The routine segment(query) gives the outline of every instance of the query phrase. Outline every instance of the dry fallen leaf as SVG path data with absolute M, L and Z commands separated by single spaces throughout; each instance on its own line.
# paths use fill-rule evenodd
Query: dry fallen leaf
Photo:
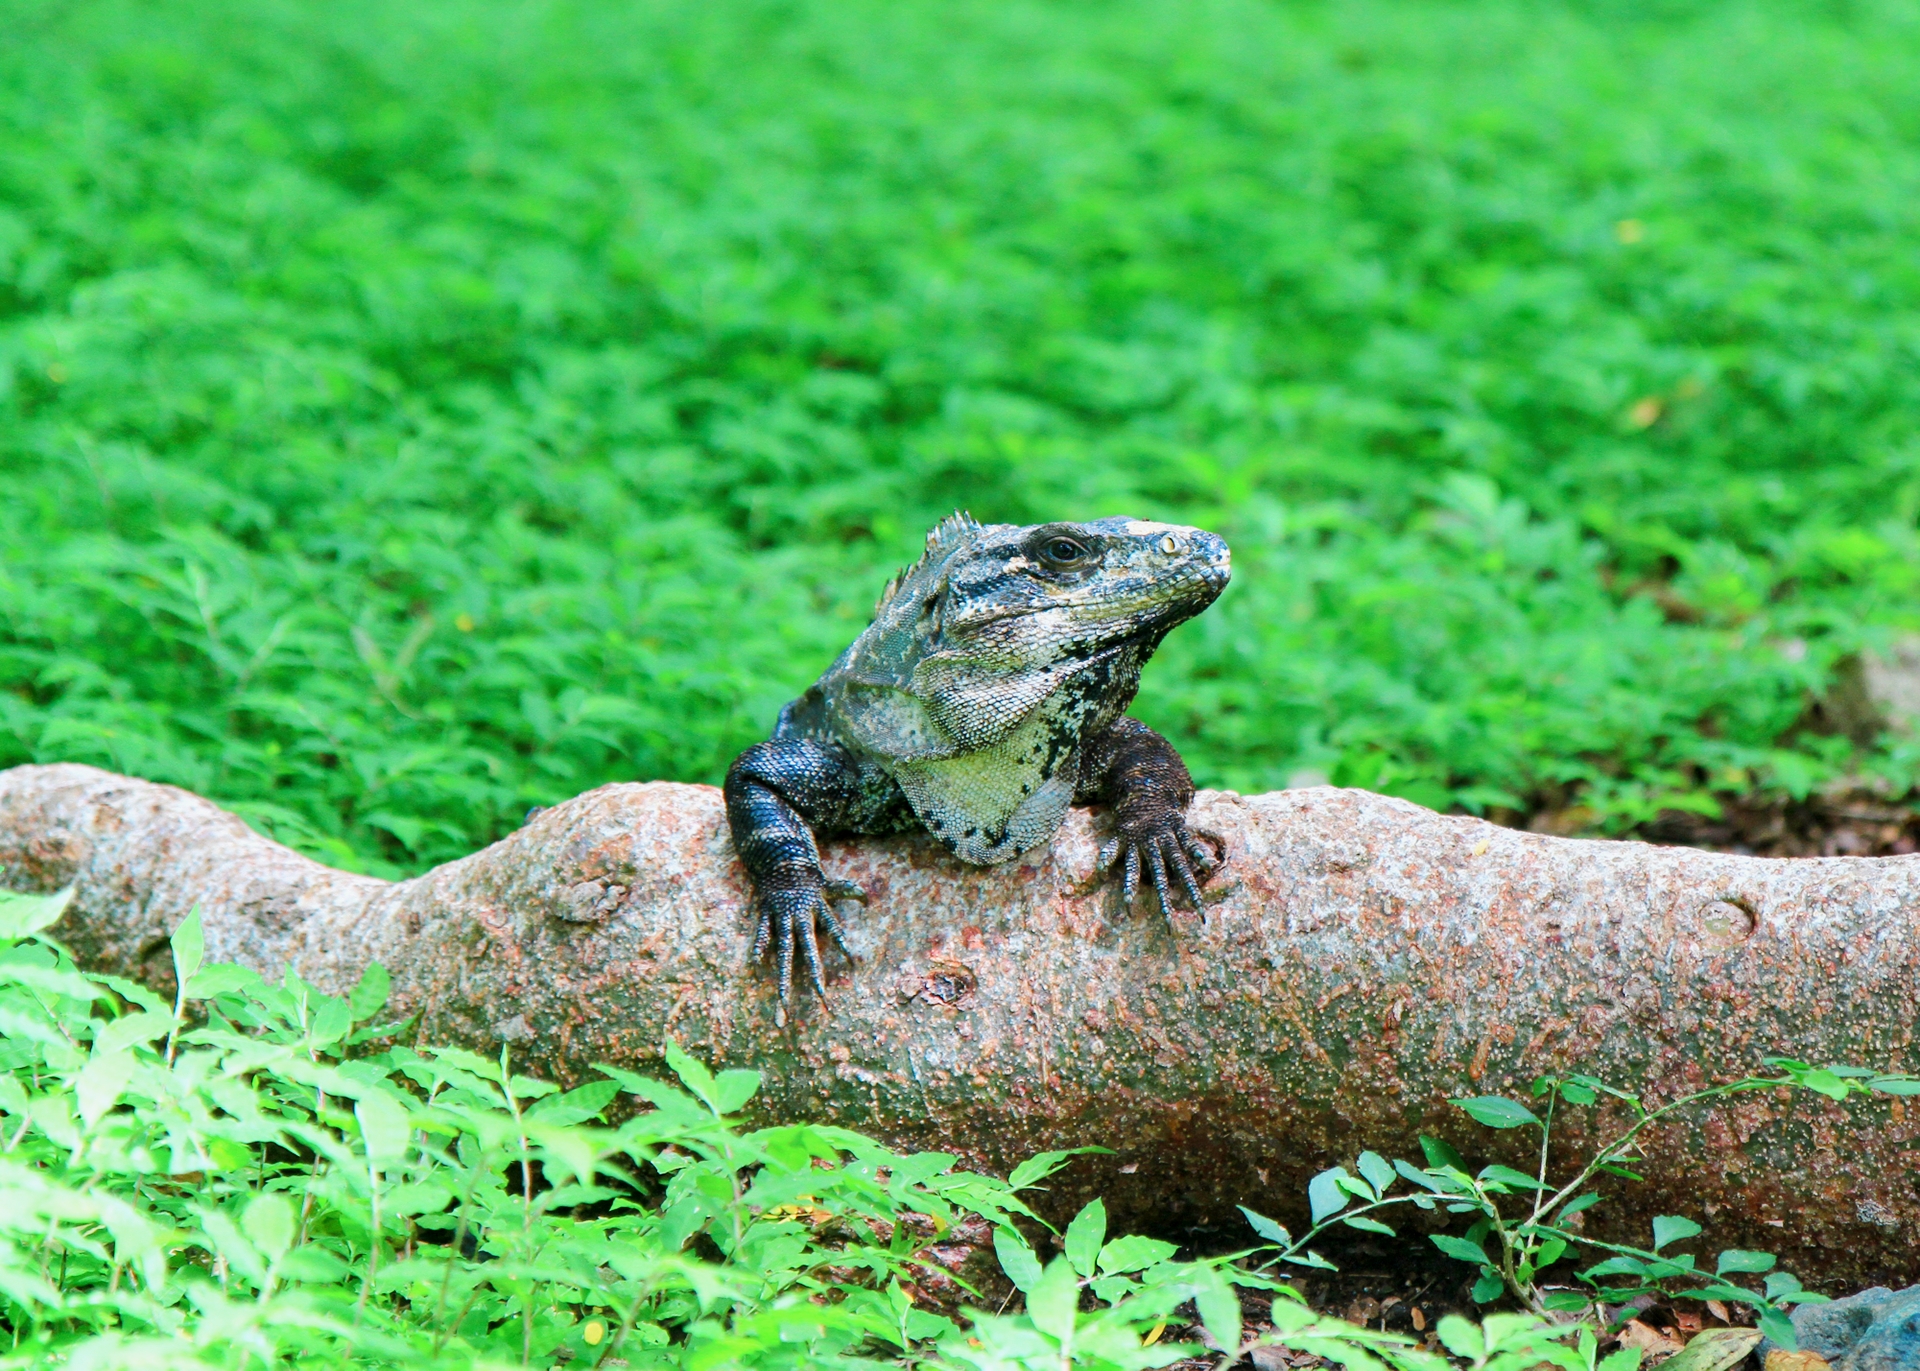
M 1732 1323 L 1727 1306 L 1719 1300 L 1708 1300 L 1705 1307 L 1718 1319 L 1723 1323 Z
M 1409 1315 L 1413 1326 L 1416 1331 L 1425 1331 L 1427 1320 L 1423 1309 L 1417 1305 L 1410 1308 Z
M 1663 1331 L 1634 1318 L 1627 1322 L 1616 1334 L 1622 1347 L 1637 1348 L 1649 1356 L 1665 1357 L 1679 1353 L 1683 1348 L 1683 1344 Z

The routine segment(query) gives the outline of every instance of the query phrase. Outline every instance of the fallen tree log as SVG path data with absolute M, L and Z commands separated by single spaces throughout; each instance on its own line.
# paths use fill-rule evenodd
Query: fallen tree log
M 751 924 L 716 789 L 664 783 L 606 786 L 549 810 L 487 850 L 399 884 L 332 870 L 265 839 L 204 799 L 80 765 L 0 771 L 0 878 L 16 889 L 78 888 L 57 933 L 88 966 L 167 984 L 166 934 L 198 903 L 209 956 L 276 975 L 284 965 L 340 994 L 377 958 L 427 1041 L 513 1046 L 526 1068 L 573 1081 L 599 1060 L 650 1069 L 668 1034 L 717 1064 L 760 1068 L 767 1114 L 821 1118 L 1000 1169 L 1037 1150 L 1100 1143 L 1114 1154 L 1081 1161 L 1050 1199 L 1064 1212 L 1102 1192 L 1121 1223 L 1245 1236 L 1234 1203 L 1294 1217 L 1311 1174 L 1364 1148 L 1418 1157 L 1417 1134 L 1446 1136 L 1470 1156 L 1522 1164 L 1518 1134 L 1488 1135 L 1445 1102 L 1461 1094 L 1522 1094 L 1538 1072 L 1580 1069 L 1662 1100 L 1757 1067 L 1769 1054 L 1910 1071 L 1920 963 L 1920 857 L 1777 860 L 1521 833 L 1362 792 L 1319 788 L 1251 797 L 1203 791 L 1193 818 L 1225 842 L 1231 863 L 1209 888 L 1206 923 L 1182 910 L 1170 929 L 1147 895 L 1130 913 L 1094 874 L 1099 818 L 1075 810 L 1050 849 L 1003 868 L 966 868 L 912 837 L 828 844 L 827 872 L 866 885 L 872 902 L 847 922 L 858 966 L 836 960 L 826 1004 L 802 995 L 787 1027 L 775 1027 L 771 977 L 746 965 Z M 1919 1128 L 1897 1100 L 1848 1103 L 1768 1091 L 1659 1129 L 1647 1140 L 1647 1184 L 1623 1184 L 1597 1215 L 1643 1242 L 1650 1213 L 1686 1213 L 1709 1224 L 1708 1240 L 1779 1252 L 1788 1268 L 1839 1283 L 1920 1279 Z M 1566 1158 L 1595 1142 L 1602 1117 L 1577 1114 L 1556 1136 Z

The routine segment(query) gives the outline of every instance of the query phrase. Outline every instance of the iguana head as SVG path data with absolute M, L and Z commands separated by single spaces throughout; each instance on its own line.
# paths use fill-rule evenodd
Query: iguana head
M 1201 529 L 1122 517 L 1031 526 L 983 525 L 956 514 L 930 532 L 924 557 L 892 581 L 876 608 L 875 620 L 836 667 L 838 712 L 856 739 L 882 755 L 897 758 L 950 756 L 993 744 L 1011 732 L 1039 703 L 1070 687 L 1084 701 L 1076 715 L 1113 717 L 1125 708 L 1136 688 L 1139 668 L 1171 628 L 1206 609 L 1228 582 L 1230 557 L 1224 540 Z

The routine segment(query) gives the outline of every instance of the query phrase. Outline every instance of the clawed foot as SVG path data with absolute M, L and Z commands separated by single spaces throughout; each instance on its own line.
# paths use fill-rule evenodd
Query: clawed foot
M 776 1023 L 784 1027 L 791 988 L 796 933 L 809 978 L 820 997 L 826 996 L 816 920 L 850 961 L 858 961 L 847 945 L 831 902 L 845 898 L 864 904 L 868 898 L 864 888 L 845 881 L 822 881 L 816 876 L 812 881 L 762 890 L 758 898 L 759 919 L 751 956 L 758 962 L 771 944 L 774 948 L 778 967 L 779 1006 L 776 1011 Z
M 1225 864 L 1225 843 L 1214 837 L 1221 850 L 1216 857 L 1177 813 L 1152 828 L 1139 832 L 1122 831 L 1103 845 L 1097 859 L 1099 870 L 1110 871 L 1117 862 L 1123 864 L 1123 906 L 1130 908 L 1139 887 L 1143 858 L 1164 915 L 1171 921 L 1173 902 L 1169 889 L 1169 871 L 1177 877 L 1191 901 L 1194 910 L 1206 919 L 1200 886 Z

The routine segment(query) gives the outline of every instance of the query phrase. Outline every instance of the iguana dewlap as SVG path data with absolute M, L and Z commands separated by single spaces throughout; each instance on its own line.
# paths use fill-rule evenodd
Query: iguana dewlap
M 986 525 L 955 514 L 929 533 L 924 556 L 886 587 L 871 624 L 809 690 L 783 710 L 772 739 L 745 750 L 729 769 L 724 790 L 732 839 L 752 881 L 759 918 L 754 957 L 776 945 L 783 1004 L 789 991 L 796 936 L 816 989 L 823 989 L 815 920 L 845 949 L 829 897 L 864 897 L 825 878 L 815 835 L 880 834 L 924 828 L 961 860 L 982 865 L 1005 861 L 1050 839 L 1073 802 L 1111 805 L 1117 831 L 1101 855 L 1103 866 L 1124 862 L 1124 898 L 1131 904 L 1143 862 L 1166 910 L 1171 874 L 1199 908 L 1199 884 L 1218 861 L 1187 828 L 1184 812 L 1194 793 L 1187 769 L 1169 742 L 1123 713 L 1137 692 L 1141 668 L 1168 631 L 1213 603 L 1229 579 L 1229 551 L 1223 539 L 1202 530 L 1127 518 L 1033 526 Z

